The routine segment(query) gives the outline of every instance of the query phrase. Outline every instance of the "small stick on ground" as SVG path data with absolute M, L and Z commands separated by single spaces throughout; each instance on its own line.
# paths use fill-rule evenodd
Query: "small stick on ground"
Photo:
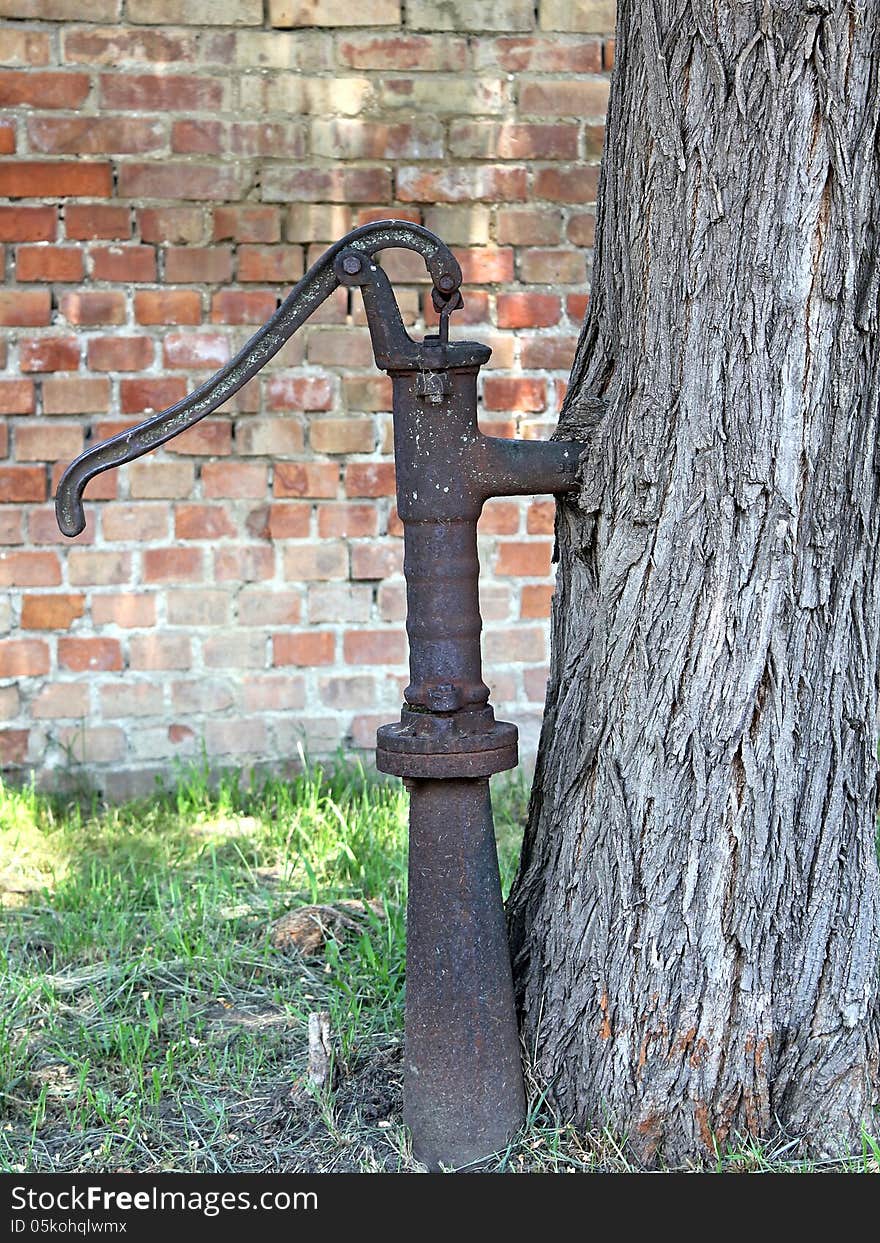
M 324 1010 L 308 1014 L 308 1077 L 311 1084 L 316 1090 L 321 1091 L 332 1086 L 333 1054 L 330 1033 L 330 1014 Z

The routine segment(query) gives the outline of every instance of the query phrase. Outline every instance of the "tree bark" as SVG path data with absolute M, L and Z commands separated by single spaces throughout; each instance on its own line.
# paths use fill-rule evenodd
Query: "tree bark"
M 510 910 L 517 988 L 526 1042 L 561 1114 L 583 1127 L 611 1124 L 646 1164 L 692 1162 L 745 1135 L 797 1137 L 806 1151 L 837 1154 L 877 1131 L 879 887 L 876 851 L 880 458 L 878 447 L 878 297 L 880 282 L 880 3 L 706 3 L 696 0 L 622 0 L 599 205 L 592 297 L 557 434 L 589 442 L 579 497 L 560 505 L 551 680 L 526 842 Z

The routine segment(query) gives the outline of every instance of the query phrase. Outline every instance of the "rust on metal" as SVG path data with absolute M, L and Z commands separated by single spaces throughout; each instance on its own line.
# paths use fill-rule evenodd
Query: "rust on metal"
M 156 448 L 214 411 L 259 371 L 338 285 L 361 288 L 376 362 L 392 378 L 397 507 L 403 526 L 410 678 L 399 720 L 377 731 L 377 767 L 404 779 L 410 794 L 410 850 L 408 907 L 404 1109 L 416 1156 L 434 1168 L 475 1163 L 506 1147 L 525 1118 L 525 1099 L 488 778 L 517 764 L 517 730 L 513 724 L 496 721 L 482 675 L 478 586 L 477 519 L 489 497 L 564 492 L 574 488 L 582 444 L 507 440 L 484 436 L 477 426 L 477 376 L 492 352 L 482 343 L 449 340 L 449 317 L 461 304 L 461 269 L 448 247 L 424 227 L 389 219 L 362 227 L 339 241 L 312 267 L 269 320 L 226 367 L 180 403 L 82 454 L 65 472 L 59 484 L 55 507 L 61 531 L 72 537 L 84 528 L 82 493 L 90 478 Z M 432 280 L 432 302 L 440 317 L 438 332 L 416 341 L 406 332 L 390 283 L 374 256 L 386 247 L 404 247 L 422 255 Z

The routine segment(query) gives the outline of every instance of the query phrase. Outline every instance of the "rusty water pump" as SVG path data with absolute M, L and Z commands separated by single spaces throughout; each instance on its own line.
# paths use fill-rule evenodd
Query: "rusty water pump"
M 581 445 L 570 442 L 528 442 L 486 437 L 477 428 L 477 375 L 492 351 L 480 343 L 449 340 L 449 315 L 461 305 L 461 268 L 448 247 L 424 227 L 390 219 L 358 228 L 329 249 L 231 362 L 200 388 L 167 410 L 87 450 L 68 467 L 59 484 L 55 508 L 62 533 L 73 537 L 85 527 L 82 494 L 90 478 L 157 448 L 218 408 L 259 371 L 337 286 L 360 286 L 377 365 L 392 377 L 397 506 L 404 533 L 410 675 L 400 720 L 377 731 L 377 767 L 404 779 L 411 797 L 407 933 L 404 1110 L 416 1157 L 432 1167 L 468 1165 L 505 1148 L 525 1118 L 525 1098 L 488 778 L 517 764 L 517 727 L 495 720 L 481 671 L 477 520 L 488 497 L 563 492 L 573 488 Z M 440 331 L 417 342 L 406 333 L 388 278 L 373 256 L 389 246 L 421 253 L 433 283 L 432 296 Z

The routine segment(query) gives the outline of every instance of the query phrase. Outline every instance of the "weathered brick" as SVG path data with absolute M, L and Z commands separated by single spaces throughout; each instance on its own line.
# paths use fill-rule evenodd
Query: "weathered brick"
M 66 205 L 64 217 L 66 237 L 71 240 L 89 240 L 98 239 L 125 240 L 131 236 L 131 212 L 128 207 L 109 204 L 71 204 Z
M 575 213 L 569 218 L 566 235 L 569 242 L 576 246 L 593 247 L 595 238 L 595 214 L 590 212 Z
M 403 566 L 403 543 L 398 539 L 353 544 L 351 550 L 351 576 L 353 580 L 380 580 L 402 572 Z
M 89 706 L 89 688 L 81 682 L 70 681 L 44 685 L 31 701 L 30 708 L 31 715 L 36 719 L 68 719 L 88 716 Z
M 168 538 L 169 522 L 169 514 L 166 505 L 136 504 L 118 504 L 107 507 L 102 514 L 102 530 L 105 540 L 112 542 L 138 542 L 160 540 Z
M 215 550 L 213 555 L 214 571 L 214 581 L 220 582 L 227 581 L 243 582 L 264 580 L 273 577 L 275 568 L 273 548 L 265 545 L 238 545 L 225 547 Z
M 83 446 L 83 428 L 77 425 L 48 424 L 41 422 L 36 424 L 20 425 L 15 428 L 15 456 L 17 461 L 43 461 L 50 462 L 60 460 L 68 462 L 81 453 Z
M 583 252 L 534 248 L 521 251 L 519 258 L 519 275 L 524 282 L 555 285 L 584 283 L 586 279 L 586 267 Z
M 212 165 L 167 161 L 148 163 L 125 162 L 119 167 L 119 196 L 135 199 L 144 198 L 206 200 L 236 200 L 243 195 L 249 171 L 241 164 Z
M 440 201 L 456 202 L 477 200 L 502 201 L 524 200 L 527 193 L 527 171 L 525 167 L 488 165 L 451 165 L 433 169 L 422 166 L 402 166 L 397 171 L 397 194 L 402 200 L 432 203 Z
M 61 583 L 60 565 L 57 553 L 38 551 L 5 551 L 0 551 L 0 586 L 8 587 L 23 586 L 55 586 Z
M 308 586 L 308 611 L 309 619 L 312 623 L 329 622 L 362 622 L 369 619 L 372 605 L 372 588 L 363 584 L 358 585 L 345 583 L 314 583 Z
M 101 687 L 99 693 L 100 709 L 102 717 L 106 719 L 152 716 L 161 714 L 164 706 L 164 695 L 161 687 L 148 682 L 137 682 L 127 679 L 124 683 L 112 684 Z
M 572 336 L 559 336 L 554 334 L 532 337 L 520 336 L 520 350 L 522 366 L 527 369 L 570 371 L 577 347 L 577 338 Z
M 602 42 L 599 38 L 567 40 L 558 37 L 513 35 L 492 40 L 480 40 L 476 50 L 477 68 L 500 68 L 514 75 L 529 72 L 550 73 L 599 73 L 602 69 Z
M 156 620 L 156 599 L 154 595 L 146 595 L 142 591 L 114 594 L 93 594 L 91 598 L 91 615 L 95 626 L 116 625 L 122 628 L 145 628 L 153 626 Z
M 318 26 L 323 27 L 377 26 L 396 25 L 400 20 L 400 0 L 373 0 L 360 11 L 345 0 L 269 0 L 269 16 L 270 26 L 282 28 Z
M 548 540 L 535 540 L 533 541 L 501 541 L 498 546 L 498 552 L 495 565 L 495 573 L 502 576 L 546 577 L 551 571 L 552 542 Z
M 76 672 L 93 671 L 114 671 L 123 669 L 121 645 L 117 639 L 111 638 L 73 637 L 61 636 L 58 641 L 58 659 L 59 667 Z
M 315 453 L 328 454 L 371 453 L 375 447 L 375 428 L 372 420 L 364 417 L 341 417 L 313 420 L 310 425 L 310 441 Z
M 267 483 L 267 468 L 263 465 L 228 462 L 207 463 L 201 467 L 201 476 L 203 493 L 206 498 L 217 498 L 221 497 L 253 499 L 261 499 L 265 496 Z
M 165 278 L 170 283 L 198 283 L 202 284 L 223 283 L 230 281 L 232 277 L 232 250 L 226 246 L 214 246 L 210 247 L 168 247 L 165 258 Z
M 152 362 L 154 353 L 154 342 L 148 337 L 114 337 L 95 338 L 90 340 L 87 347 L 87 358 L 89 367 L 97 371 L 136 371 L 145 369 Z
M 206 667 L 239 669 L 250 668 L 263 668 L 267 665 L 265 636 L 257 632 L 225 630 L 221 633 L 207 638 L 202 643 L 203 660 Z
M 25 67 L 45 66 L 50 63 L 51 47 L 48 33 L 25 29 L 18 30 L 8 26 L 0 31 L 0 63 L 7 65 L 17 65 Z
M 81 0 L 0 0 L 0 17 L 21 18 L 44 21 L 80 21 L 84 18 Z M 92 0 L 89 9 L 90 21 L 111 21 L 119 16 L 120 0 Z
M 262 176 L 261 195 L 265 202 L 312 201 L 354 203 L 388 202 L 392 196 L 391 172 L 387 167 L 338 166 L 330 168 L 304 168 L 290 169 L 282 165 L 267 165 Z
M 343 656 L 348 665 L 397 665 L 404 662 L 406 655 L 406 638 L 399 628 L 391 630 L 360 630 L 345 632 L 343 643 Z
M 576 159 L 578 154 L 578 127 L 573 124 L 541 124 L 461 120 L 452 122 L 449 131 L 449 147 L 451 154 L 470 159 L 492 159 L 511 160 L 534 159 Z
M 173 368 L 183 368 L 191 370 L 207 369 L 213 371 L 224 365 L 230 359 L 230 346 L 228 338 L 215 334 L 172 333 L 165 337 L 163 343 L 163 359 L 165 366 Z
M 529 584 L 522 587 L 520 616 L 524 619 L 529 619 L 549 617 L 554 589 L 553 584 Z
M 539 15 L 539 25 L 542 30 L 559 31 L 570 31 L 578 33 L 606 33 L 615 31 L 616 5 L 615 0 L 541 0 Z
M 590 80 L 573 78 L 562 80 L 543 79 L 521 83 L 519 91 L 520 113 L 526 115 L 589 118 L 604 118 L 608 100 L 608 79 L 598 78 Z
M 498 662 L 505 665 L 511 662 L 547 661 L 547 642 L 544 630 L 539 627 L 508 627 L 500 629 L 486 628 L 484 642 L 485 659 L 489 662 Z
M 499 283 L 512 280 L 514 273 L 514 253 L 510 248 L 489 246 L 464 249 L 454 248 L 454 254 L 462 269 L 463 281 L 466 285 Z
M 280 419 L 251 419 L 238 423 L 236 430 L 236 452 L 242 455 L 254 455 L 267 456 L 273 459 L 301 454 L 304 447 L 304 433 L 302 425 L 290 417 Z
M 240 624 L 260 626 L 298 624 L 301 616 L 301 602 L 299 594 L 295 591 L 245 586 L 237 596 L 238 620 Z
M 89 162 L 81 160 L 66 162 L 19 161 L 0 164 L 0 196 L 11 198 L 27 198 L 54 199 L 68 197 L 84 197 L 109 198 L 112 192 L 112 169 L 110 164 L 105 162 Z
M 74 117 L 37 117 L 28 118 L 27 128 L 31 150 L 48 154 L 110 154 L 143 153 L 161 150 L 167 143 L 166 127 L 160 119 L 104 116 Z
M 25 105 L 44 109 L 75 109 L 85 101 L 90 89 L 90 82 L 87 74 L 71 72 L 26 72 L 11 70 L 0 72 L 0 107 L 13 108 Z
M 196 154 L 219 155 L 223 152 L 226 142 L 226 127 L 221 121 L 190 119 L 172 121 L 171 134 L 171 152 L 182 154 Z
M 85 597 L 80 594 L 50 594 L 48 595 L 25 595 L 22 600 L 21 625 L 24 630 L 43 629 L 47 630 L 68 629 L 75 620 L 83 615 L 85 608 Z
M 111 27 L 76 27 L 63 31 L 64 61 L 89 65 L 160 64 L 180 64 L 193 60 L 197 51 L 192 34 L 181 32 L 140 30 L 115 26 Z
M 209 755 L 264 755 L 267 745 L 267 731 L 265 722 L 261 717 L 253 720 L 240 719 L 235 721 L 215 720 L 208 719 L 205 728 L 205 744 Z
M 172 682 L 171 690 L 172 707 L 175 712 L 183 714 L 207 712 L 220 712 L 234 705 L 235 699 L 234 691 L 230 682 L 224 679 L 213 678 L 205 679 Z
M 533 293 L 515 292 L 513 293 L 499 293 L 496 300 L 497 314 L 496 319 L 499 327 L 515 329 L 530 327 L 546 327 L 554 325 L 559 321 L 562 311 L 561 299 L 557 295 Z
M 21 503 L 45 500 L 47 484 L 45 467 L 11 466 L 0 466 L 0 495 L 5 503 Z
M 129 667 L 134 670 L 168 670 L 189 668 L 192 660 L 189 636 L 154 633 L 132 636 L 129 645 Z
M 264 712 L 283 711 L 302 709 L 306 702 L 305 682 L 303 678 L 286 674 L 282 676 L 251 677 L 245 684 L 243 694 L 243 705 L 246 711 Z
M 46 414 L 57 415 L 103 412 L 109 408 L 110 394 L 110 383 L 106 378 L 88 377 L 63 377 L 57 378 L 53 376 L 43 380 L 43 409 Z
M 142 241 L 147 243 L 174 244 L 197 243 L 205 239 L 205 210 L 200 207 L 169 206 L 158 208 L 143 208 L 136 213 Z
M 388 35 L 350 35 L 340 38 L 337 44 L 337 54 L 340 64 L 350 68 L 370 70 L 418 70 L 422 72 L 460 72 L 467 67 L 467 44 L 464 38 L 434 37 L 427 35 L 396 32 Z
M 255 281 L 293 283 L 303 275 L 303 255 L 302 248 L 298 246 L 268 246 L 244 244 L 238 247 L 238 279 L 243 282 Z
M 49 672 L 49 648 L 43 639 L 8 639 L 0 641 L 0 678 L 33 677 L 44 675 Z
M 475 78 L 468 75 L 448 76 L 426 74 L 409 77 L 382 78 L 380 85 L 380 101 L 383 107 L 403 109 L 430 114 L 481 115 L 505 115 L 510 108 L 508 83 L 499 78 L 481 77 Z
M 51 292 L 45 288 L 38 290 L 0 290 L 0 326 L 9 327 L 31 327 L 48 325 L 51 317 Z
M 179 540 L 214 540 L 222 537 L 233 536 L 237 531 L 226 508 L 222 506 L 191 503 L 176 506 L 175 511 L 175 538 Z
M 315 119 L 311 125 L 311 149 L 313 154 L 336 159 L 437 159 L 443 156 L 443 131 L 439 122 L 430 118 L 392 123 L 351 118 Z
M 520 506 L 514 502 L 493 499 L 486 503 L 478 523 L 478 532 L 482 535 L 516 534 L 519 528 Z
M 327 376 L 275 375 L 267 382 L 265 392 L 266 408 L 271 411 L 287 411 L 291 410 L 314 411 L 329 411 L 333 406 L 334 390 L 331 380 Z
M 73 549 L 68 555 L 68 579 L 73 586 L 108 586 L 128 583 L 131 578 L 132 565 L 131 554 L 124 552 L 96 551 L 82 549 Z
M 200 581 L 203 575 L 203 555 L 200 549 L 193 548 L 161 548 L 145 550 L 143 554 L 143 578 L 145 582 L 163 582 Z
M 163 498 L 172 499 L 186 497 L 192 494 L 194 475 L 192 464 L 182 462 L 136 461 L 129 468 L 130 495 L 134 498 Z
M 297 116 L 336 114 L 347 115 L 358 115 L 371 104 L 375 88 L 368 78 L 336 75 L 331 78 L 321 77 L 306 77 L 300 74 L 276 72 L 271 74 L 258 76 L 248 75 L 240 79 L 240 102 L 243 111 L 263 114 L 279 113 Z
M 197 589 L 189 590 L 170 590 L 165 593 L 167 617 L 169 624 L 193 627 L 212 626 L 226 626 L 230 623 L 232 598 L 230 592 L 223 590 Z
M 339 502 L 330 504 L 322 504 L 318 506 L 318 533 L 321 538 L 359 538 L 375 536 L 378 532 L 378 513 L 375 505 L 360 503 Z
M 85 765 L 119 762 L 126 753 L 125 735 L 121 728 L 114 726 L 77 726 L 58 730 L 58 741 L 72 761 Z
M 392 496 L 395 492 L 395 475 L 393 462 L 370 462 L 368 463 L 352 463 L 346 466 L 344 476 L 346 494 L 350 497 L 371 497 Z
M 21 765 L 26 762 L 29 740 L 29 731 L 25 729 L 2 729 L 0 733 L 0 767 Z
M 222 5 L 213 0 L 126 0 L 126 17 L 130 22 L 161 25 L 230 26 L 244 26 L 261 25 L 263 18 L 263 0 L 223 0 Z
M 341 542 L 328 541 L 317 545 L 289 545 L 284 548 L 283 559 L 285 581 L 291 582 L 342 579 L 348 576 L 348 558 L 346 546 Z
M 263 157 L 300 159 L 305 156 L 307 147 L 305 126 L 288 122 L 248 122 L 231 124 L 228 136 L 228 147 L 233 154 L 245 157 Z
M 598 185 L 598 166 L 582 166 L 573 168 L 542 168 L 536 173 L 534 183 L 535 194 L 539 198 L 559 202 L 582 204 L 595 201 Z

